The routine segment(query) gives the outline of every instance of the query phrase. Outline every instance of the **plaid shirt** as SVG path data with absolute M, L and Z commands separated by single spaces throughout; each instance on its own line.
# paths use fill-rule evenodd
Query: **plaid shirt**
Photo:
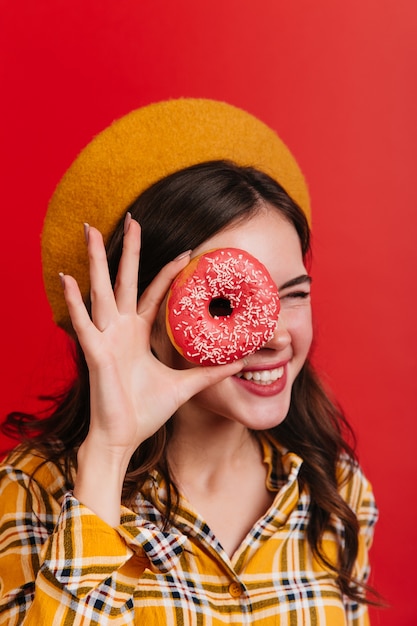
M 309 516 L 309 495 L 307 489 L 300 492 L 297 477 L 302 460 L 293 453 L 283 453 L 265 439 L 264 457 L 269 466 L 268 488 L 277 492 L 273 505 L 254 526 L 233 557 L 229 558 L 207 525 L 185 499 L 181 499 L 175 527 L 162 533 L 160 508 L 165 492 L 162 479 L 156 472 L 138 497 L 134 512 L 122 506 L 120 526 L 111 528 L 66 491 L 62 474 L 51 462 L 41 466 L 42 459 L 33 455 L 12 454 L 0 467 L 0 625 L 61 626 L 72 625 L 221 626 L 225 624 L 263 626 L 364 626 L 369 623 L 366 606 L 356 604 L 342 597 L 333 573 L 313 557 L 306 540 L 306 526 Z M 360 546 L 355 575 L 364 581 L 368 576 L 368 552 L 377 515 L 370 485 L 358 468 L 350 482 L 342 480 L 347 465 L 340 463 L 340 492 L 358 516 L 360 527 Z M 338 537 L 343 537 L 340 522 L 334 520 L 324 539 L 324 548 L 329 558 L 336 559 Z

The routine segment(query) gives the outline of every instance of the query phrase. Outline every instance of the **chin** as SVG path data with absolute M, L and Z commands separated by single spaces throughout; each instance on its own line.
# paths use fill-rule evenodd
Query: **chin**
M 257 417 L 253 417 L 249 420 L 246 419 L 241 423 L 249 429 L 255 431 L 262 431 L 272 429 L 276 427 L 282 423 L 286 419 L 287 413 L 286 411 L 285 415 L 280 415 L 275 413 L 272 417 L 271 415 Z

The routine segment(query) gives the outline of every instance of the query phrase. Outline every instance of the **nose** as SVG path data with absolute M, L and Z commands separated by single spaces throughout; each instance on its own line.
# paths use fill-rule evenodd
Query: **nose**
M 266 343 L 265 347 L 270 349 L 281 350 L 285 349 L 291 342 L 291 336 L 288 330 L 282 315 L 280 315 L 278 321 L 273 337 Z

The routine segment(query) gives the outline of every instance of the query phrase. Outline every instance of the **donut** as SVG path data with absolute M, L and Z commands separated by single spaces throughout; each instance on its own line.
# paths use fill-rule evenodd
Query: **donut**
M 196 256 L 175 278 L 168 293 L 166 308 L 166 321 L 167 333 L 173 345 L 182 356 L 190 362 L 205 365 L 216 365 L 225 364 L 244 357 L 256 351 L 272 338 L 277 324 L 280 305 L 277 287 L 263 264 L 247 252 L 236 248 L 218 248 Z

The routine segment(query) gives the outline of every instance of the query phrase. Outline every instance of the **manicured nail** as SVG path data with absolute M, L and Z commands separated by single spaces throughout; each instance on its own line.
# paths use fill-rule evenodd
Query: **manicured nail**
M 85 240 L 88 245 L 89 237 L 89 229 L 90 227 L 88 223 L 84 223 L 84 230 Z
M 61 283 L 62 287 L 65 288 L 65 277 L 63 273 L 61 272 L 59 272 L 59 276 Z
M 125 217 L 124 224 L 124 235 L 126 235 L 129 229 L 130 224 L 132 220 L 132 217 L 130 212 L 127 212 Z
M 173 260 L 177 261 L 181 260 L 183 259 L 191 254 L 192 250 L 188 250 L 188 251 L 182 253 Z

